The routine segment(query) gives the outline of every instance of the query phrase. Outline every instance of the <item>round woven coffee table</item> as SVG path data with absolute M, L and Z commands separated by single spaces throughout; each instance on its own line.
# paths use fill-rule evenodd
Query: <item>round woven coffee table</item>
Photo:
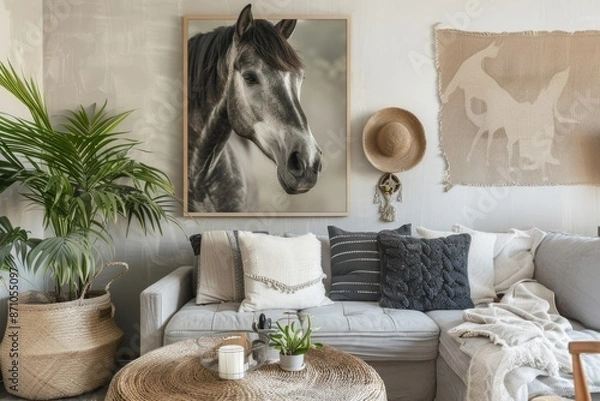
M 285 372 L 276 363 L 266 364 L 254 371 L 247 374 L 245 378 L 240 380 L 222 380 L 213 372 L 203 367 L 200 361 L 200 348 L 195 340 L 188 340 L 169 345 L 150 352 L 130 363 L 116 374 L 110 384 L 105 401 L 202 400 L 287 401 L 291 399 L 299 401 L 328 400 L 367 401 L 386 401 L 386 393 L 383 381 L 373 368 L 360 359 L 342 351 L 326 346 L 319 350 L 312 350 L 305 357 L 306 369 L 296 372 Z

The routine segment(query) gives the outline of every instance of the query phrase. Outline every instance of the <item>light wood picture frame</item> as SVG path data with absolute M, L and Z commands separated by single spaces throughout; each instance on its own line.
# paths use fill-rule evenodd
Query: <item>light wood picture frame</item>
M 249 216 L 347 216 L 349 211 L 350 137 L 349 110 L 350 89 L 349 82 L 349 16 L 252 16 L 247 6 L 239 15 L 191 15 L 183 17 L 183 75 L 184 101 L 183 208 L 184 216 L 244 217 Z M 251 47 L 270 39 L 265 32 L 254 33 L 256 43 L 247 44 L 246 31 L 264 26 L 265 19 L 271 27 L 289 35 L 287 41 L 303 65 L 297 70 L 293 62 L 285 59 L 289 54 L 277 55 L 278 48 L 257 50 Z M 217 49 L 216 42 L 237 40 L 234 50 Z M 283 69 L 270 67 L 272 63 L 283 63 Z M 251 61 L 258 56 L 272 59 Z M 279 41 L 273 45 L 287 47 Z M 210 41 L 213 48 L 207 51 Z M 277 99 L 266 100 L 271 95 Z

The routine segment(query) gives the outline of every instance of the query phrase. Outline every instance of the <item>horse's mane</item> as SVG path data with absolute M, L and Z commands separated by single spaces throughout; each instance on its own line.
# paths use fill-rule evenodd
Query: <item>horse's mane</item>
M 196 106 L 215 102 L 220 98 L 222 88 L 219 88 L 219 62 L 225 59 L 227 51 L 233 40 L 234 26 L 220 27 L 210 32 L 197 34 L 188 40 L 188 57 L 189 63 L 188 78 L 188 86 L 191 105 Z M 240 41 L 242 47 L 250 46 L 270 67 L 285 71 L 297 71 L 303 67 L 300 57 L 274 25 L 267 20 L 254 20 L 251 27 L 245 32 Z
M 271 67 L 283 71 L 297 71 L 303 67 L 303 63 L 296 52 L 274 25 L 265 20 L 254 20 L 253 26 L 245 32 L 241 39 L 241 46 L 252 46 L 263 60 Z
M 219 61 L 224 60 L 229 46 L 232 41 L 233 35 L 233 27 L 220 27 L 208 33 L 198 33 L 188 40 L 188 79 L 189 99 L 192 105 L 196 106 L 207 104 L 210 100 L 213 104 L 221 95 L 218 85 L 219 75 L 218 73 Z

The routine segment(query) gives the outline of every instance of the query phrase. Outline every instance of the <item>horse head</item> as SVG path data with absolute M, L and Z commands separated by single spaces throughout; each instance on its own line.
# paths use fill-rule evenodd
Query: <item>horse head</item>
M 270 159 L 276 163 L 279 183 L 288 194 L 296 194 L 307 192 L 316 184 L 321 167 L 321 151 L 311 132 L 304 112 L 299 102 L 301 86 L 304 78 L 303 66 L 299 57 L 287 41 L 295 28 L 296 20 L 283 20 L 274 25 L 266 20 L 259 19 L 254 20 L 249 5 L 242 10 L 234 27 L 233 42 L 229 49 L 227 57 L 229 82 L 226 88 L 227 111 L 232 129 L 240 136 L 250 140 Z

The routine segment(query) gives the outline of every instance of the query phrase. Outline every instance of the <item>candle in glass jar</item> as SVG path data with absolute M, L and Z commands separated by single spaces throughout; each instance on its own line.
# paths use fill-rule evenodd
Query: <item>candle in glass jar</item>
M 218 353 L 218 366 L 219 376 L 223 379 L 240 379 L 244 377 L 245 370 L 244 369 L 244 347 L 240 345 L 224 345 L 219 348 Z

